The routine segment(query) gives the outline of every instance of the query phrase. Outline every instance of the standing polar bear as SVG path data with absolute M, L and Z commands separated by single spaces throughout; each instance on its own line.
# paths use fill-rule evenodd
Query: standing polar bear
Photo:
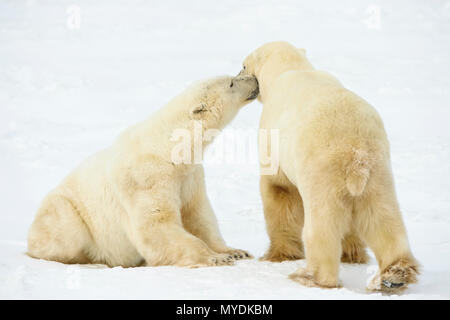
M 343 87 L 339 81 L 327 73 L 315 70 L 306 57 L 303 49 L 298 49 L 285 42 L 274 42 L 263 45 L 246 58 L 240 74 L 256 76 L 259 83 L 260 99 L 264 106 L 260 122 L 260 129 L 279 129 L 279 171 L 273 175 L 261 175 L 260 186 L 267 228 L 271 242 L 270 248 L 263 258 L 272 261 L 304 258 L 303 241 L 305 246 L 307 267 L 292 274 L 291 278 L 307 286 L 338 287 L 339 261 L 363 263 L 367 260 L 365 243 L 373 250 L 379 263 L 379 272 L 367 289 L 389 292 L 401 291 L 416 280 L 418 265 L 410 250 L 405 228 L 396 198 L 391 170 L 389 145 L 382 121 L 374 108 L 361 98 Z
M 192 133 L 199 121 L 203 130 L 214 128 L 221 129 L 232 120 L 240 108 L 256 98 L 258 91 L 257 80 L 251 76 L 229 77 L 225 76 L 199 83 L 188 89 L 144 122 L 137 124 L 121 134 L 111 147 L 96 154 L 81 164 L 54 190 L 45 198 L 29 231 L 28 244 L 28 254 L 32 257 L 68 263 L 103 263 L 108 265 L 129 267 L 143 265 L 211 266 L 233 264 L 235 259 L 251 257 L 247 252 L 227 247 L 220 234 L 216 219 L 206 194 L 202 164 L 174 163 L 172 155 L 176 142 L 171 139 L 174 130 L 180 129 Z M 193 146 L 189 144 L 187 152 L 194 153 Z M 209 142 L 200 140 L 202 149 Z

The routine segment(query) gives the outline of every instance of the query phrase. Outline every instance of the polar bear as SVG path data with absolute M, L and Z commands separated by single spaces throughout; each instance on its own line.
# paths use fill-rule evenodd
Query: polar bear
M 173 139 L 173 130 L 183 130 L 192 133 L 196 124 L 200 122 L 202 130 L 213 128 L 221 129 L 232 120 L 241 107 L 252 101 L 258 95 L 258 84 L 253 76 L 224 76 L 199 83 L 187 89 L 148 119 L 123 132 L 111 147 L 100 152 L 85 161 L 45 198 L 30 229 L 28 239 L 28 253 L 31 257 L 67 263 L 101 263 L 110 266 L 130 267 L 144 265 L 152 266 L 169 265 L 194 267 L 203 266 L 230 265 L 236 260 L 251 257 L 248 252 L 227 247 L 220 233 L 217 222 L 206 193 L 203 166 L 198 163 L 174 163 L 172 150 L 179 142 Z M 201 149 L 212 141 L 200 141 Z M 193 152 L 191 143 L 188 152 Z
M 375 109 L 360 97 L 343 87 L 339 81 L 329 74 L 315 69 L 306 58 L 304 50 L 296 48 L 285 42 L 273 42 L 261 46 L 245 59 L 240 75 L 255 75 L 259 83 L 260 94 L 258 98 L 264 105 L 260 123 L 260 129 L 279 129 L 279 171 L 272 175 L 261 175 L 260 186 L 267 228 L 271 242 L 270 247 L 263 259 L 274 261 L 304 258 L 303 243 L 305 247 L 307 267 L 292 274 L 291 278 L 304 285 L 330 288 L 339 286 L 338 273 L 340 260 L 347 262 L 364 263 L 367 259 L 365 243 L 373 250 L 379 263 L 379 272 L 367 289 L 388 292 L 398 292 L 406 288 L 408 283 L 416 282 L 418 265 L 410 250 L 405 228 L 397 202 L 391 170 L 389 145 L 382 121 Z

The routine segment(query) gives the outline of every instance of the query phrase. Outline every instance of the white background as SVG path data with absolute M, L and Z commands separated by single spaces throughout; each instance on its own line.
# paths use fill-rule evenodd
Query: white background
M 450 109 L 450 1 L 252 1 L 80 1 L 0 1 L 0 298 L 197 298 L 246 299 L 352 298 L 361 299 L 450 298 L 450 131 L 449 127 Z M 43 196 L 85 157 L 109 145 L 123 129 L 146 118 L 193 81 L 218 75 L 238 73 L 245 56 L 261 44 L 275 40 L 286 40 L 306 49 L 308 57 L 317 68 L 331 72 L 347 86 L 375 106 L 383 118 L 390 139 L 397 190 L 413 251 L 423 266 L 420 281 L 401 296 L 386 296 L 365 293 L 365 285 L 377 268 L 373 257 L 369 265 L 341 265 L 341 273 L 344 289 L 325 290 L 301 287 L 286 277 L 305 261 L 278 263 L 243 261 L 232 267 L 189 269 L 171 267 L 122 269 L 99 266 L 69 266 L 57 263 L 35 260 L 25 256 L 27 231 Z M 225 238 L 231 246 L 247 249 L 257 257 L 263 254 L 268 245 L 258 187 L 258 167 L 248 163 L 240 165 L 206 165 L 208 192 Z M 257 128 L 261 105 L 255 101 L 241 111 L 230 127 L 251 130 Z

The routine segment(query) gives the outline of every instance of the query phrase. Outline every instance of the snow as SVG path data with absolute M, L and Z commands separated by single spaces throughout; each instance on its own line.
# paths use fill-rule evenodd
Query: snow
M 34 1 L 0 0 L 0 189 L 2 208 L 0 215 L 0 299 L 27 298 L 249 299 L 450 299 L 450 130 L 448 124 L 450 113 L 450 1 L 339 1 L 234 1 L 121 1 L 56 0 Z M 71 266 L 26 257 L 26 235 L 42 197 L 85 157 L 109 145 L 123 129 L 147 117 L 193 81 L 222 74 L 237 74 L 245 56 L 259 45 L 272 40 L 287 40 L 305 49 L 314 66 L 335 75 L 347 86 L 375 106 L 383 118 L 391 143 L 393 166 L 398 194 L 413 251 L 423 267 L 419 282 L 399 297 L 365 293 L 365 286 L 376 270 L 376 263 L 373 257 L 368 265 L 341 265 L 342 289 L 325 290 L 303 287 L 286 277 L 305 261 L 274 263 L 252 260 L 238 262 L 236 266 L 194 269 L 172 267 L 110 268 L 101 265 Z M 207 164 L 205 168 L 209 196 L 217 215 L 222 232 L 229 245 L 248 250 L 257 257 L 263 254 L 268 245 L 258 187 L 258 167 L 247 159 L 246 163 Z M 255 101 L 243 109 L 229 128 L 253 131 L 257 128 L 261 105 Z M 255 148 L 250 148 L 250 157 L 255 155 Z

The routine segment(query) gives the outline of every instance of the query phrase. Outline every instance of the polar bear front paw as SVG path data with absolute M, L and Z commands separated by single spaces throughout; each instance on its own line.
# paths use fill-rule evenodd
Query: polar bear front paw
M 316 276 L 314 276 L 313 272 L 309 271 L 304 268 L 300 268 L 289 276 L 290 279 L 295 281 L 306 287 L 315 287 L 327 289 L 336 288 L 342 288 L 342 283 L 338 279 L 334 279 L 334 277 L 325 278 L 319 281 Z
M 224 254 L 212 253 L 214 254 L 209 254 L 199 257 L 193 261 L 192 260 L 179 262 L 178 266 L 186 266 L 192 268 L 210 267 L 217 266 L 230 266 L 232 265 L 236 262 L 230 254 Z
M 211 266 L 215 266 L 232 265 L 234 264 L 234 260 L 231 254 L 217 254 L 208 258 L 208 265 Z
M 251 259 L 254 257 L 251 254 L 244 250 L 230 248 L 223 253 L 230 255 L 231 255 L 234 260 Z

